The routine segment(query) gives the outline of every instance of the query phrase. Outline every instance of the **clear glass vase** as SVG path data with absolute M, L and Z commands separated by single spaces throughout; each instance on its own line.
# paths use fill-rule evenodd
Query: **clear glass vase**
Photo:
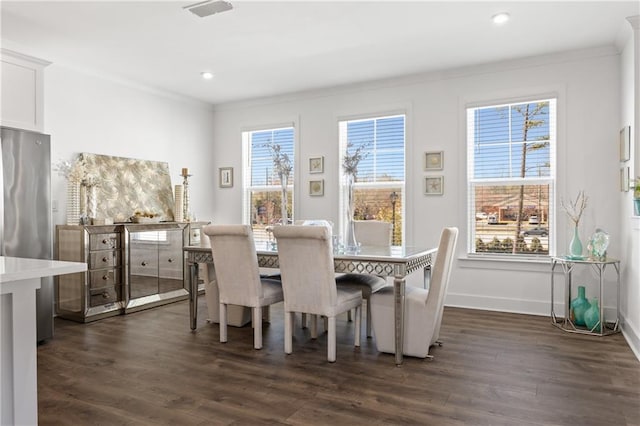
M 67 225 L 77 225 L 80 223 L 81 211 L 81 186 L 79 182 L 67 181 L 67 196 L 66 217 L 66 221 Z
M 288 196 L 287 190 L 288 182 L 288 176 L 284 174 L 280 174 L 281 190 L 282 199 L 281 200 L 281 221 L 282 225 L 288 225 L 288 210 L 287 212 Z
M 351 174 L 346 174 L 347 200 L 346 225 L 345 233 L 344 244 L 345 251 L 354 252 L 358 250 L 358 245 L 355 234 L 354 223 L 354 188 L 355 176 Z

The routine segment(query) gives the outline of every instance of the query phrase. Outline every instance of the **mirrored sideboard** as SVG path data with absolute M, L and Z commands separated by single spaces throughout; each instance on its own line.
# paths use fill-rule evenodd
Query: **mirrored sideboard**
M 56 255 L 58 260 L 85 262 L 88 266 L 88 272 L 61 276 L 56 279 L 56 312 L 59 317 L 81 322 L 88 322 L 111 316 L 132 312 L 188 298 L 185 262 L 182 247 L 186 245 L 200 245 L 200 229 L 209 222 L 178 223 L 174 221 L 149 224 L 137 224 L 129 223 L 96 226 L 70 225 L 60 225 L 56 227 Z

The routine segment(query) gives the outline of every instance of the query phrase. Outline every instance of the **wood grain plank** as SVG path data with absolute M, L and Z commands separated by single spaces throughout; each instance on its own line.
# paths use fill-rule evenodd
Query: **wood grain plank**
M 201 314 L 196 332 L 189 331 L 187 302 L 176 303 L 82 325 L 56 318 L 56 337 L 38 348 L 39 422 L 43 425 L 99 424 L 104 425 L 219 425 L 276 424 L 377 425 L 398 424 L 473 425 L 596 424 L 638 425 L 640 417 L 640 365 L 621 335 L 598 337 L 567 334 L 551 325 L 550 318 L 454 308 L 445 308 L 441 337 L 445 346 L 433 348 L 434 361 L 406 357 L 403 367 L 395 367 L 392 355 L 377 353 L 374 339 L 363 339 L 361 348 L 353 348 L 354 323 L 340 317 L 337 326 L 337 363 L 326 362 L 326 332 L 311 340 L 309 329 L 294 328 L 293 354 L 285 355 L 283 349 L 283 315 L 281 303 L 273 307 L 270 324 L 263 324 L 263 350 L 252 349 L 252 327 L 229 327 L 229 342 L 220 344 L 217 324 L 208 324 Z M 198 306 L 202 313 L 207 309 L 202 297 Z

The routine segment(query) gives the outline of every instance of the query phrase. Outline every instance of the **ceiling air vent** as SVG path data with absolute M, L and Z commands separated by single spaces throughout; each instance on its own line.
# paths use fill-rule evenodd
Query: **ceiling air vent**
M 233 8 L 232 4 L 226 1 L 220 0 L 205 0 L 207 1 L 200 2 L 184 7 L 186 9 L 200 17 L 204 17 L 212 15 L 218 13 L 230 10 Z

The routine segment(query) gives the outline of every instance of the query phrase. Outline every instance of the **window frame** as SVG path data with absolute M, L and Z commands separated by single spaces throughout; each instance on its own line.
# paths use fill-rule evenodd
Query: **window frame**
M 491 99 L 475 102 L 469 102 L 462 108 L 464 143 L 466 154 L 466 166 L 464 170 L 465 176 L 464 180 L 466 187 L 465 197 L 464 222 L 468 225 L 466 255 L 467 259 L 480 260 L 484 259 L 504 261 L 547 262 L 549 258 L 556 255 L 558 218 L 556 201 L 559 185 L 558 169 L 560 148 L 558 144 L 560 137 L 559 119 L 561 102 L 560 94 L 552 92 L 543 94 L 522 96 L 506 99 Z M 469 114 L 478 109 L 488 108 L 509 107 L 516 105 L 533 104 L 539 102 L 549 102 L 549 177 L 522 177 L 476 179 L 472 178 L 475 156 L 473 152 L 473 130 L 469 127 L 470 119 Z M 548 254 L 525 253 L 521 254 L 491 252 L 487 253 L 475 251 L 476 239 L 475 188 L 479 186 L 499 186 L 536 185 L 549 184 L 547 225 L 548 229 Z

